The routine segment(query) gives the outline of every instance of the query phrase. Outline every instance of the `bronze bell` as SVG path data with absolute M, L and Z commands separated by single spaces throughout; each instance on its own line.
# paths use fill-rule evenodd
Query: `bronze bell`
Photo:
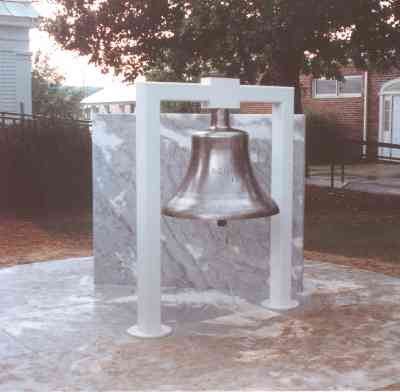
M 277 205 L 262 189 L 256 179 L 251 165 L 248 148 L 249 138 L 247 133 L 230 127 L 228 110 L 213 110 L 211 126 L 208 130 L 194 133 L 192 139 L 191 158 L 187 172 L 175 195 L 168 202 L 162 210 L 163 214 L 171 217 L 189 219 L 216 220 L 220 226 L 224 226 L 227 220 L 235 219 L 236 220 L 268 217 L 280 213 Z

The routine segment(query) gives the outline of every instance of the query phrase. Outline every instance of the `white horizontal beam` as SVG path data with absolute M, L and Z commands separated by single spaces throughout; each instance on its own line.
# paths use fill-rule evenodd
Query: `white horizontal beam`
M 294 93 L 294 87 L 266 86 L 241 86 L 239 91 L 240 95 L 239 99 L 242 102 L 254 102 L 277 103 L 282 103 L 290 101 L 291 97 Z
M 154 97 L 160 101 L 190 101 L 194 102 L 199 101 L 208 101 L 211 95 L 212 91 L 210 86 L 202 85 L 198 83 L 174 83 L 152 82 L 136 82 L 137 89 L 141 85 L 146 85 L 150 89 L 152 94 L 154 94 Z
M 204 107 L 211 107 L 215 103 L 220 102 L 220 108 L 226 107 L 221 103 L 225 100 L 223 95 L 227 96 L 230 102 L 229 96 L 234 95 L 238 96 L 235 100 L 237 104 L 229 104 L 228 107 L 240 108 L 240 102 L 252 102 L 281 103 L 291 99 L 290 97 L 294 90 L 292 87 L 266 86 L 248 86 L 244 85 L 233 88 L 228 88 L 221 94 L 222 87 L 215 84 L 184 83 L 144 82 L 136 82 L 136 89 L 144 85 L 150 90 L 153 97 L 159 101 L 180 101 L 201 102 L 205 103 Z M 137 101 L 134 93 L 131 99 L 127 99 L 126 92 L 123 99 L 118 100 L 118 94 L 113 94 L 113 97 L 108 100 L 103 100 L 87 102 L 83 99 L 82 104 L 88 104 L 93 105 L 100 104 L 131 103 Z
M 152 93 L 161 101 L 180 101 L 207 102 L 214 99 L 216 93 L 216 89 L 218 89 L 217 93 L 220 94 L 220 91 L 217 86 L 195 83 L 177 83 L 171 82 L 167 83 L 161 82 L 137 82 L 136 86 L 144 84 L 150 88 Z M 238 101 L 243 102 L 255 102 L 278 103 L 286 102 L 294 92 L 294 87 L 266 86 L 251 86 L 241 85 L 238 90 L 239 94 Z M 227 95 L 231 91 L 226 91 Z

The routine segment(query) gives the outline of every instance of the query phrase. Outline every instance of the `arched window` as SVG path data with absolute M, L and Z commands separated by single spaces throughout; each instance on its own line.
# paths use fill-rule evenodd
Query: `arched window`
M 380 112 L 379 135 L 379 141 L 385 143 L 400 144 L 400 78 L 398 78 L 387 82 L 382 85 L 379 95 L 380 95 Z M 381 147 L 378 154 L 386 158 L 400 158 L 400 149 Z
M 382 95 L 391 95 L 396 94 L 394 95 L 400 94 L 400 78 L 386 82 L 382 87 L 380 93 Z

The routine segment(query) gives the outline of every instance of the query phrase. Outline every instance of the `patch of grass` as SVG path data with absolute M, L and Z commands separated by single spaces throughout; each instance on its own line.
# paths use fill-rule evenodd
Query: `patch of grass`
M 359 259 L 375 260 L 393 263 L 400 263 L 400 197 L 388 195 L 375 195 L 359 192 L 340 190 L 333 190 L 309 186 L 306 191 L 305 230 L 305 250 L 318 253 L 342 256 Z

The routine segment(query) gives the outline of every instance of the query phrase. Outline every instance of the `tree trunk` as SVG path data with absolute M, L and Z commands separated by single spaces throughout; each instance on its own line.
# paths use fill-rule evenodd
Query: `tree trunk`
M 291 87 L 295 87 L 295 114 L 303 114 L 303 108 L 301 96 L 300 77 L 301 67 L 293 63 L 288 64 L 288 58 L 283 61 L 275 61 L 271 63 L 269 68 L 262 76 L 259 81 L 259 84 L 266 85 L 286 86 Z

